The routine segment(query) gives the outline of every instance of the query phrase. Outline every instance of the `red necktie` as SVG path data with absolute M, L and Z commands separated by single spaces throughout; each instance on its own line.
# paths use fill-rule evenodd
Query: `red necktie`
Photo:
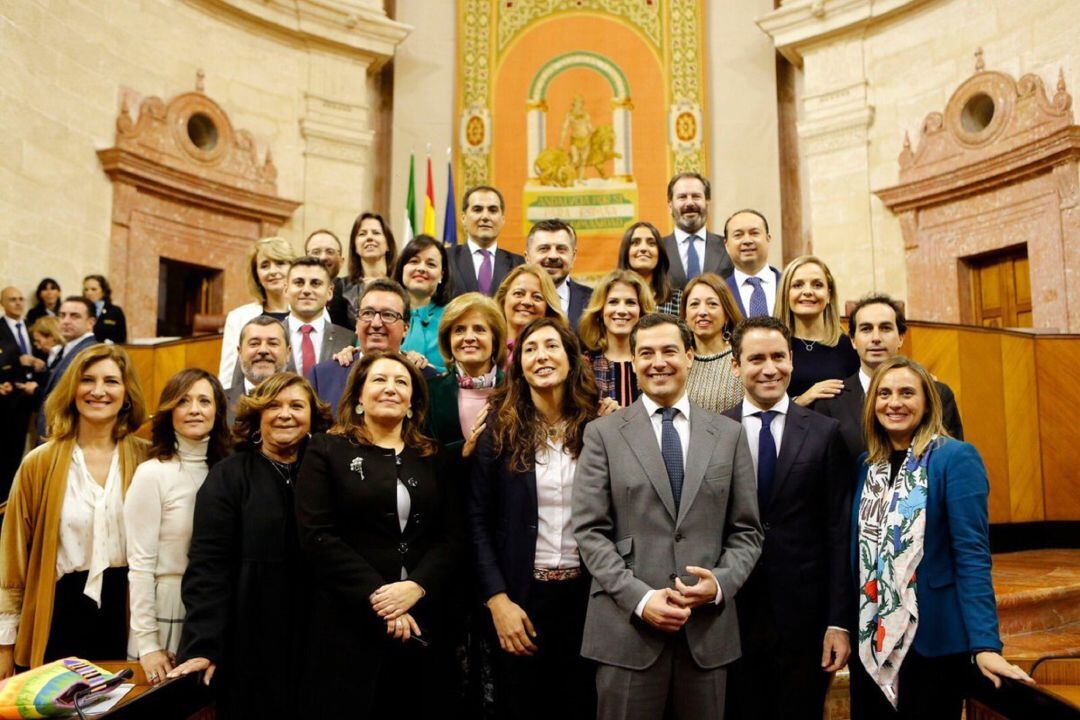
M 316 363 L 315 351 L 311 338 L 311 334 L 314 330 L 313 326 L 309 324 L 304 324 L 299 329 L 303 336 L 301 344 L 302 374 L 306 377 L 311 369 Z

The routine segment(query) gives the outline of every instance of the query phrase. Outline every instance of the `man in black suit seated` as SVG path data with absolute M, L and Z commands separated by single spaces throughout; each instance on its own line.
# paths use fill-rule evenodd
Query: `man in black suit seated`
M 289 337 L 282 322 L 270 316 L 260 315 L 247 322 L 241 329 L 238 350 L 239 365 L 243 378 L 242 382 L 235 383 L 225 392 L 228 402 L 227 419 L 229 426 L 235 421 L 236 406 L 240 397 L 248 395 L 264 380 L 274 374 L 285 370 L 290 352 Z
M 736 597 L 743 655 L 729 670 L 728 712 L 732 717 L 769 719 L 822 718 L 830 674 L 843 667 L 852 648 L 847 627 L 854 612 L 848 548 L 853 467 L 845 449 L 838 423 L 791 402 L 787 395 L 792 369 L 791 334 L 777 318 L 761 316 L 741 321 L 732 335 L 732 363 L 745 388 L 744 401 L 725 414 L 743 424 L 755 467 L 759 509 L 765 536 L 760 560 Z
M 528 234 L 525 258 L 526 262 L 537 264 L 545 269 L 554 283 L 562 305 L 562 309 L 576 334 L 580 318 L 589 301 L 592 291 L 589 287 L 574 281 L 570 276 L 576 255 L 576 233 L 570 224 L 558 219 L 542 220 L 533 225 Z
M 668 205 L 676 226 L 672 234 L 662 238 L 670 263 L 668 275 L 673 287 L 681 290 L 692 279 L 705 272 L 711 272 L 726 278 L 734 269 L 722 236 L 709 232 L 706 227 L 711 196 L 711 187 L 709 181 L 699 173 L 685 172 L 674 175 L 668 183 L 667 192 Z
M 35 355 L 38 360 L 44 359 L 33 348 L 23 312 L 25 307 L 25 297 L 17 287 L 8 287 L 0 291 L 0 304 L 3 308 L 4 319 L 0 324 L 0 410 L 3 414 L 6 427 L 0 434 L 0 502 L 6 499 L 11 482 L 20 463 L 25 447 L 30 418 L 34 407 L 33 394 L 37 384 L 33 384 Z
M 865 296 L 856 303 L 849 319 L 849 334 L 860 359 L 860 370 L 844 380 L 842 392 L 838 396 L 817 401 L 812 408 L 816 411 L 839 421 L 842 435 L 852 458 L 858 458 L 866 449 L 863 427 L 863 409 L 866 390 L 873 372 L 881 363 L 897 354 L 902 346 L 907 329 L 903 306 L 887 294 L 878 293 Z M 942 402 L 943 423 L 949 435 L 963 441 L 963 428 L 953 392 L 945 383 L 934 381 Z
M 448 248 L 449 262 L 456 295 L 472 291 L 478 291 L 489 296 L 494 296 L 495 292 L 506 275 L 512 268 L 524 263 L 524 258 L 520 255 L 498 248 L 498 239 L 505 222 L 505 203 L 501 192 L 491 186 L 477 186 L 466 190 L 462 199 L 462 222 L 466 235 L 466 242 Z
M 355 318 L 351 316 L 345 294 L 344 279 L 339 277 L 344 257 L 343 245 L 335 233 L 327 229 L 318 229 L 309 234 L 305 242 L 304 249 L 305 255 L 318 258 L 327 269 L 332 280 L 333 292 L 325 308 L 333 324 L 346 328 L 355 326 Z

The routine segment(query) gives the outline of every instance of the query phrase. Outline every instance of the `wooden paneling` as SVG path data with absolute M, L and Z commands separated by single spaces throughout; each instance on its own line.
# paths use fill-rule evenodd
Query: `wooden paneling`
M 966 436 L 970 439 L 978 438 L 978 447 L 990 479 L 989 509 L 991 522 L 1007 522 L 1011 520 L 1010 503 L 1012 479 L 1010 474 L 1007 443 L 1008 429 L 1003 392 L 984 392 L 986 388 L 1002 388 L 1003 376 L 1000 334 L 975 331 L 949 330 L 957 336 L 957 359 L 961 369 L 960 390 L 958 400 Z
M 219 367 L 221 335 L 206 335 L 153 345 L 126 345 L 125 349 L 131 357 L 146 399 L 149 413 L 156 411 L 161 392 L 170 378 L 176 373 L 185 368 L 200 368 L 216 375 Z
M 1001 364 L 1006 370 L 1008 380 L 1002 382 L 1004 405 L 1004 413 L 1009 481 L 1009 520 L 1013 522 L 1038 521 L 1044 519 L 1042 484 L 1042 468 L 1035 358 L 1035 343 L 1029 338 L 1000 334 Z
M 1077 381 L 1077 369 L 1080 365 L 1080 338 L 1041 338 L 1035 339 L 1042 461 L 1045 514 L 1047 520 L 1080 520 L 1080 436 L 1078 418 L 1080 406 L 1080 385 Z

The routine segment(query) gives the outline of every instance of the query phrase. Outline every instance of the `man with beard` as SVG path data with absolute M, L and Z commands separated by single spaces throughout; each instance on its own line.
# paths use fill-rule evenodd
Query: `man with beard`
M 477 186 L 466 190 L 462 199 L 462 222 L 467 238 L 465 243 L 448 248 L 449 262 L 456 296 L 471 291 L 493 296 L 506 275 L 512 268 L 524 263 L 524 257 L 498 248 L 497 241 L 505 222 L 505 203 L 502 195 L 496 188 L 488 186 Z
M 525 257 L 526 262 L 537 264 L 545 269 L 554 283 L 562 305 L 562 310 L 567 317 L 573 330 L 577 332 L 580 318 L 591 296 L 591 288 L 574 281 L 570 276 L 576 255 L 576 233 L 568 223 L 558 219 L 542 220 L 533 225 L 528 234 Z
M 351 314 L 345 295 L 344 279 L 339 276 L 343 262 L 343 246 L 339 238 L 329 229 L 319 229 L 309 234 L 305 243 L 304 254 L 319 259 L 326 268 L 332 280 L 333 292 L 325 307 L 333 324 L 347 328 L 355 326 L 355 317 Z
M 669 209 L 675 222 L 674 233 L 663 238 L 664 245 L 670 262 L 668 276 L 673 286 L 681 290 L 692 279 L 705 272 L 715 273 L 725 278 L 733 273 L 733 264 L 724 243 L 723 237 L 707 231 L 708 205 L 712 195 L 709 181 L 697 172 L 678 173 L 668 182 L 667 193 Z
M 264 380 L 274 374 L 285 370 L 289 354 L 289 344 L 288 335 L 283 324 L 271 316 L 261 315 L 247 322 L 241 330 L 238 349 L 239 365 L 243 379 L 243 383 L 235 383 L 226 392 L 228 403 L 227 416 L 230 427 L 235 417 L 235 408 L 240 397 L 248 395 Z

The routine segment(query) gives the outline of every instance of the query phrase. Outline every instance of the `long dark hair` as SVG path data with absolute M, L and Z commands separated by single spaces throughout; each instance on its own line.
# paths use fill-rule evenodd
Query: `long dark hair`
M 543 317 L 532 321 L 522 329 L 515 345 L 506 381 L 492 396 L 490 418 L 495 419 L 492 430 L 493 448 L 497 455 L 509 453 L 511 470 L 523 472 L 533 467 L 535 453 L 545 441 L 545 434 L 522 369 L 522 349 L 530 335 L 546 327 L 553 327 L 559 335 L 569 361 L 569 371 L 564 385 L 562 415 L 567 424 L 563 447 L 576 459 L 582 450 L 585 425 L 598 416 L 599 391 L 590 365 L 582 353 L 578 340 L 561 317 Z
M 204 379 L 210 384 L 215 405 L 214 423 L 209 436 L 207 452 L 207 465 L 212 466 L 228 454 L 231 444 L 231 435 L 227 420 L 227 408 L 228 402 L 223 388 L 217 377 L 206 371 L 198 368 L 190 368 L 179 371 L 169 379 L 162 391 L 157 411 L 153 414 L 151 432 L 152 444 L 149 456 L 162 461 L 168 460 L 175 456 L 177 439 L 172 419 L 172 412 L 195 383 Z
M 670 263 L 660 232 L 654 225 L 646 221 L 638 221 L 627 228 L 620 243 L 617 268 L 627 270 L 632 270 L 629 260 L 630 247 L 633 236 L 635 230 L 642 227 L 647 228 L 655 240 L 657 249 L 657 264 L 652 273 L 651 286 L 655 302 L 659 306 L 670 301 L 673 295 L 674 290 L 668 278 Z
M 353 282 L 362 282 L 364 277 L 363 263 L 356 249 L 356 237 L 364 220 L 374 219 L 380 224 L 386 243 L 387 249 L 384 257 L 388 276 L 392 270 L 397 251 L 396 242 L 389 226 L 380 214 L 370 212 L 364 212 L 359 215 L 354 222 L 350 232 L 348 249 L 349 271 L 349 280 Z
M 60 305 L 63 301 L 62 293 L 58 293 L 57 300 L 53 307 L 48 307 L 42 298 L 41 295 L 44 290 L 54 287 L 58 291 L 62 290 L 59 284 L 55 279 L 48 277 L 44 277 L 39 283 L 35 292 L 36 301 L 35 305 L 42 305 L 54 313 L 58 313 Z
M 378 351 L 369 354 L 365 353 L 350 373 L 339 403 L 337 420 L 328 434 L 344 436 L 359 444 L 372 445 L 370 434 L 364 423 L 362 415 L 356 412 L 356 406 L 373 364 L 380 359 L 393 360 L 405 367 L 411 377 L 412 389 L 410 404 L 412 417 L 406 417 L 402 424 L 402 438 L 406 447 L 416 450 L 422 456 L 432 456 L 437 450 L 437 444 L 422 432 L 428 407 L 428 397 L 427 384 L 421 372 L 400 352 Z
M 454 292 L 447 251 L 445 245 L 430 235 L 420 234 L 413 238 L 403 249 L 392 270 L 391 276 L 401 287 L 406 287 L 403 277 L 405 265 L 414 257 L 424 250 L 433 247 L 438 250 L 442 265 L 442 277 L 434 292 L 430 302 L 437 306 L 445 306 L 454 296 Z

